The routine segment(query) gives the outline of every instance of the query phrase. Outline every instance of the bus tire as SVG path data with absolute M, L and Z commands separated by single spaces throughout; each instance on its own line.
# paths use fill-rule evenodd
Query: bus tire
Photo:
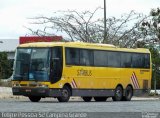
M 61 96 L 57 98 L 59 102 L 68 102 L 70 98 L 71 94 L 71 91 L 68 86 L 64 86 L 62 90 L 62 96 Z
M 124 101 L 130 101 L 133 95 L 133 90 L 131 86 L 127 86 L 126 90 L 125 91 L 125 96 L 123 98 Z
M 94 100 L 98 102 L 106 101 L 107 99 L 107 97 L 94 97 Z
M 86 102 L 90 102 L 92 98 L 93 97 L 82 97 L 82 99 Z
M 41 98 L 42 97 L 36 96 L 28 96 L 31 102 L 39 102 Z
M 114 93 L 114 96 L 112 97 L 113 101 L 121 101 L 123 96 L 123 90 L 121 86 L 117 86 Z

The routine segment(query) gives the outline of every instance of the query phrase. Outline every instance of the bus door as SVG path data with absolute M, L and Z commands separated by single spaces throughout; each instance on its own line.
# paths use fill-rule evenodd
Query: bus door
M 63 48 L 58 46 L 53 48 L 52 49 L 51 54 L 51 58 L 50 73 L 50 79 L 51 83 L 54 83 L 60 80 L 62 75 L 63 65 L 63 58 L 62 54 L 63 56 L 62 50 Z

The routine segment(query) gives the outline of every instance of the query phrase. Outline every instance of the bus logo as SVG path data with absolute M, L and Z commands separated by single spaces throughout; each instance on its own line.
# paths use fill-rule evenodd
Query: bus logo
M 136 76 L 135 72 L 133 72 L 131 78 L 130 78 L 133 86 L 134 86 L 135 89 L 139 89 L 140 88 L 137 77 Z
M 81 70 L 77 70 L 77 76 L 92 76 L 92 71 L 90 70 L 79 69 Z

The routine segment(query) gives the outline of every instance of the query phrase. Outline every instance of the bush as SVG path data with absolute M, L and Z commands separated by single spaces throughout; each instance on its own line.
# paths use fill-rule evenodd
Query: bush
M 7 55 L 7 53 L 5 52 L 0 52 L 0 79 L 5 79 L 9 78 L 12 74 L 12 64 L 10 60 L 8 60 Z
M 150 91 L 149 96 L 158 96 L 158 93 L 152 92 L 151 93 Z

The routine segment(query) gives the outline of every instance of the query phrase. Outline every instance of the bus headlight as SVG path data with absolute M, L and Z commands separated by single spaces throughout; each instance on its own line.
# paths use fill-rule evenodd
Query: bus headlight
M 19 87 L 20 85 L 21 84 L 13 83 L 12 86 L 15 87 Z
M 43 87 L 48 88 L 48 85 L 44 85 L 40 86 Z

